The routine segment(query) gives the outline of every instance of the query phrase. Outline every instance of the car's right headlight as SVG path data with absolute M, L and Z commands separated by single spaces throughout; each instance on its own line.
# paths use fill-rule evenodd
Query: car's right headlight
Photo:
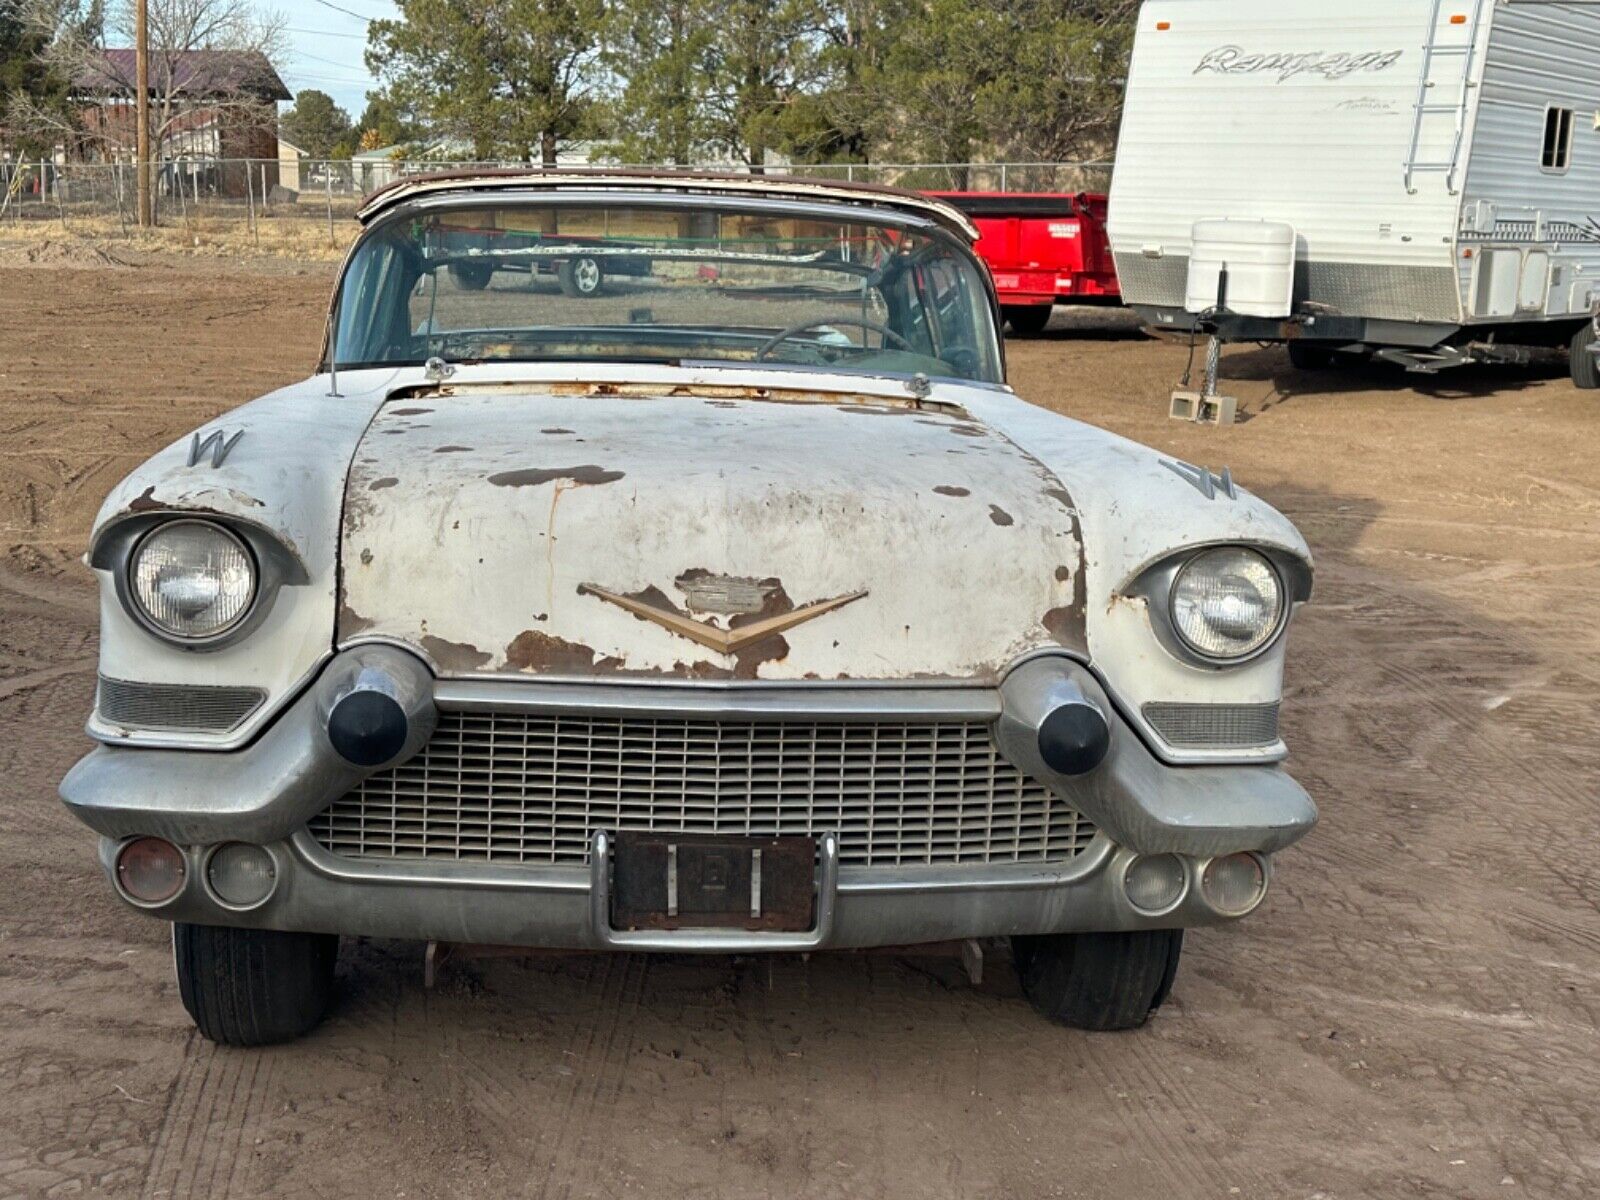
M 1169 601 L 1171 626 L 1188 649 L 1209 660 L 1230 661 L 1245 659 L 1265 647 L 1279 632 L 1287 609 L 1283 580 L 1270 560 L 1254 550 L 1238 546 L 1222 546 L 1200 552 L 1185 562 L 1173 580 Z
M 138 613 L 154 632 L 181 642 L 204 642 L 220 637 L 237 627 L 250 612 L 258 591 L 258 573 L 255 559 L 243 541 L 228 530 L 207 520 L 178 519 L 157 526 L 140 540 L 131 554 L 128 569 L 128 592 Z

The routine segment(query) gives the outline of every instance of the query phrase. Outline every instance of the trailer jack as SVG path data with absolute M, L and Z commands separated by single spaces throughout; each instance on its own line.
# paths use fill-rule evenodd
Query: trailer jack
M 1184 381 L 1185 387 L 1174 391 L 1171 396 L 1169 415 L 1172 419 L 1189 421 L 1197 424 L 1231 425 L 1236 421 L 1237 399 L 1219 395 L 1216 391 L 1222 344 L 1221 338 L 1214 333 L 1209 338 L 1204 378 L 1201 392 L 1187 391 L 1188 377 Z

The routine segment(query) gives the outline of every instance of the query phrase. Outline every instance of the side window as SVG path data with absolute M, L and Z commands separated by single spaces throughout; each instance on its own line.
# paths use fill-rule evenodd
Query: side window
M 1574 123 L 1574 112 L 1571 108 L 1551 107 L 1546 110 L 1541 166 L 1544 171 L 1554 173 L 1564 173 L 1570 168 Z

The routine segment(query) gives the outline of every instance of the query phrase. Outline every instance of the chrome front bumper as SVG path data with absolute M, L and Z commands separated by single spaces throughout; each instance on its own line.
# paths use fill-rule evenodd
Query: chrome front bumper
M 1207 904 L 1198 886 L 1203 860 L 1186 860 L 1187 884 L 1181 901 L 1158 917 L 1135 911 L 1122 890 L 1122 874 L 1137 856 L 1103 839 L 1061 868 L 840 868 L 835 839 L 825 837 L 819 851 L 814 928 L 796 933 L 746 932 L 726 929 L 618 930 L 610 922 L 606 834 L 597 834 L 590 868 L 498 868 L 481 864 L 361 863 L 332 856 L 306 834 L 268 845 L 276 867 L 276 886 L 266 902 L 245 911 L 227 906 L 214 895 L 205 880 L 203 847 L 184 847 L 189 866 L 182 891 L 162 906 L 130 905 L 167 921 L 553 949 L 684 953 L 807 952 L 1026 934 L 1187 927 L 1225 923 L 1247 914 L 1224 915 Z M 101 839 L 100 859 L 115 887 L 113 864 L 121 841 Z M 1261 856 L 1270 880 L 1271 859 Z
M 1034 659 L 1013 671 L 999 690 L 924 689 L 915 696 L 872 690 L 808 695 L 784 692 L 785 712 L 850 711 L 858 719 L 895 711 L 962 710 L 994 721 L 995 737 L 1007 757 L 1094 821 L 1101 834 L 1068 862 L 1048 865 L 852 866 L 840 864 L 837 840 L 820 832 L 814 928 L 806 932 L 774 934 L 718 930 L 622 931 L 609 921 L 608 830 L 593 830 L 588 867 L 361 859 L 333 855 L 306 832 L 306 823 L 371 772 L 414 755 L 433 727 L 438 708 L 485 702 L 479 691 L 504 685 L 436 685 L 418 659 L 394 647 L 371 644 L 338 655 L 314 685 L 247 749 L 227 753 L 100 746 L 73 768 L 60 787 L 68 809 L 102 836 L 101 856 L 110 875 L 118 847 L 129 838 L 153 835 L 180 845 L 190 863 L 184 886 L 169 902 L 140 908 L 164 919 L 197 923 L 543 947 L 711 952 L 865 947 L 1014 934 L 1193 926 L 1231 920 L 1205 902 L 1198 880 L 1209 859 L 1244 851 L 1268 857 L 1309 832 L 1317 813 L 1307 794 L 1276 765 L 1171 767 L 1157 760 L 1120 716 L 1090 671 L 1067 658 Z M 777 695 L 554 684 L 509 685 L 497 698 L 564 712 L 607 706 L 647 712 L 669 705 L 724 717 L 761 711 Z M 1097 704 L 1111 725 L 1110 750 L 1096 768 L 1071 777 L 1053 775 L 1029 745 L 1029 722 L 1064 695 Z M 334 750 L 328 734 L 329 713 L 355 688 L 380 687 L 411 720 L 410 732 L 390 762 L 358 768 Z M 227 841 L 264 845 L 274 858 L 277 879 L 270 897 L 247 910 L 223 904 L 206 883 L 205 858 L 212 848 Z M 1145 915 L 1128 903 L 1121 877 L 1136 856 L 1180 855 L 1189 881 L 1181 900 L 1158 915 Z

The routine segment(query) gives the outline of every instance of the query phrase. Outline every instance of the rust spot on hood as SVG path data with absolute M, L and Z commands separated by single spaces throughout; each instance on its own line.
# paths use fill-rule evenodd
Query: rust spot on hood
M 389 415 L 402 416 L 411 416 L 428 414 L 434 411 L 432 408 L 418 407 L 392 409 Z
M 781 633 L 774 633 L 738 649 L 733 655 L 734 663 L 732 677 L 741 680 L 754 680 L 758 678 L 759 667 L 765 662 L 782 660 L 790 653 L 790 645 Z M 794 611 L 795 606 L 778 578 L 760 580 L 765 591 L 761 611 L 733 616 L 728 623 L 731 630 Z
M 526 630 L 518 635 L 506 648 L 507 665 L 515 669 L 539 673 L 588 673 L 595 664 L 596 652 L 588 647 L 534 630 Z
M 489 482 L 495 486 L 512 487 L 534 486 L 558 480 L 566 480 L 580 486 L 592 486 L 613 482 L 624 477 L 624 472 L 605 469 L 593 464 L 579 466 L 541 469 L 533 468 L 499 473 L 489 476 Z
M 348 604 L 342 602 L 338 611 L 337 626 L 338 640 L 343 641 L 356 636 L 374 627 L 375 622 L 358 614 Z
M 399 483 L 398 479 L 394 477 L 383 477 L 372 482 L 369 486 L 368 490 L 373 491 L 382 490 L 394 487 Z
M 971 495 L 970 490 L 964 487 L 952 485 L 941 485 L 933 488 L 933 491 L 938 494 L 951 497 L 966 497 Z
M 569 435 L 575 432 L 569 429 L 555 427 L 549 428 L 541 429 L 541 433 L 547 435 Z
M 1067 582 L 1071 577 L 1072 572 L 1070 567 L 1063 565 L 1057 567 L 1055 571 L 1055 579 L 1059 582 Z
M 164 509 L 168 506 L 154 499 L 154 485 L 145 489 L 143 493 L 131 500 L 126 507 L 126 512 L 135 513 Z
M 987 433 L 982 427 L 972 424 L 956 423 L 948 426 L 950 432 L 964 437 L 977 438 L 987 437 Z
M 433 453 L 440 454 L 466 452 L 473 451 L 472 447 L 457 445 L 445 445 L 435 449 Z
M 469 672 L 478 670 L 487 665 L 493 656 L 467 644 L 455 642 L 429 635 L 421 638 L 420 644 L 442 671 L 451 672 Z
M 1081 649 L 1083 641 L 1080 632 L 1084 623 L 1084 610 L 1075 603 L 1071 606 L 1053 608 L 1045 613 L 1041 619 L 1043 625 L 1057 643 L 1065 647 Z
M 1014 525 L 1014 518 L 998 505 L 990 504 L 990 519 L 996 526 L 1007 527 Z

